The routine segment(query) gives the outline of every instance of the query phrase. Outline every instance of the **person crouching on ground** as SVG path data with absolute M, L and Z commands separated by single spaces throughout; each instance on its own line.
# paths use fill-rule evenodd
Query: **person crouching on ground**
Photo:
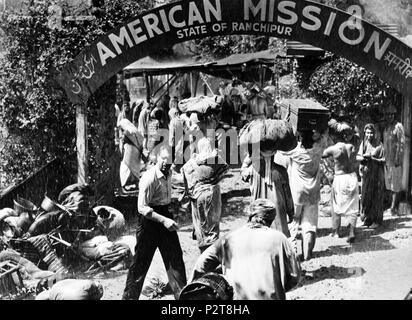
M 195 265 L 190 282 L 194 281 L 209 272 L 214 272 L 221 265 L 223 274 L 234 290 L 234 300 L 286 300 L 286 292 L 298 284 L 301 272 L 300 266 L 290 245 L 285 235 L 279 231 L 269 228 L 277 214 L 274 202 L 264 199 L 257 199 L 251 203 L 249 217 L 246 225 L 229 233 L 217 241 L 202 253 Z
M 135 253 L 133 261 L 130 267 L 126 282 L 126 286 L 123 295 L 124 300 L 135 300 L 139 298 L 146 275 L 156 250 L 158 247 L 161 254 L 168 275 L 170 287 L 174 293 L 176 299 L 186 283 L 186 274 L 182 251 L 177 232 L 178 226 L 169 210 L 169 205 L 171 201 L 171 157 L 168 148 L 163 146 L 159 148 L 156 165 L 152 167 L 143 174 L 139 184 L 138 206 L 139 218 L 137 228 Z
M 359 187 L 358 178 L 356 172 L 356 157 L 357 151 L 355 146 L 350 142 L 353 136 L 353 131 L 350 129 L 342 131 L 343 141 L 327 148 L 323 153 L 322 158 L 333 157 L 335 164 L 335 175 L 332 186 L 332 225 L 333 231 L 332 235 L 335 237 L 339 237 L 339 231 L 341 224 L 341 217 L 342 215 L 346 216 L 348 220 L 349 232 L 347 242 L 352 243 L 355 241 L 355 232 L 357 217 L 359 210 Z

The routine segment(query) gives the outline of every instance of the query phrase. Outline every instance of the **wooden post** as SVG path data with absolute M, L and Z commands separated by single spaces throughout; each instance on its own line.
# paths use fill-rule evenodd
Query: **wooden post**
M 190 85 L 191 97 L 195 97 L 194 86 L 193 72 L 190 72 Z
M 149 77 L 147 74 L 148 73 L 144 73 L 146 88 L 146 101 L 149 103 L 151 99 L 151 90 L 150 86 Z
M 410 106 L 411 101 L 411 97 L 408 95 L 404 95 L 403 100 L 403 124 L 405 132 L 405 144 L 403 164 L 403 178 L 402 183 L 404 188 L 407 192 L 409 198 L 410 185 L 409 184 L 410 164 L 411 142 L 411 104 Z
M 88 183 L 88 150 L 87 127 L 87 109 L 85 104 L 77 104 L 76 107 L 76 143 L 77 151 L 78 173 L 78 183 Z
M 122 105 L 118 107 L 120 107 L 121 110 L 123 108 L 123 104 L 125 100 L 125 91 L 123 90 L 124 88 L 124 75 L 123 70 L 120 74 L 119 81 L 119 85 L 121 92 Z

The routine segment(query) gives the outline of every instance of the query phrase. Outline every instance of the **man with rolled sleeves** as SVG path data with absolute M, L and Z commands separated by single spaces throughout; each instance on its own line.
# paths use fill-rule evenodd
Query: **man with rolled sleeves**
M 137 241 L 133 261 L 130 267 L 126 282 L 126 286 L 123 295 L 123 300 L 135 300 L 139 298 L 147 272 L 149 268 L 155 252 L 158 247 L 162 256 L 168 276 L 170 286 L 174 293 L 176 300 L 181 290 L 186 284 L 186 275 L 182 251 L 177 233 L 178 226 L 168 209 L 171 199 L 171 166 L 170 155 L 167 147 L 160 147 L 158 153 L 156 165 L 145 172 L 142 177 L 139 184 L 138 206 L 139 218 L 136 235 Z

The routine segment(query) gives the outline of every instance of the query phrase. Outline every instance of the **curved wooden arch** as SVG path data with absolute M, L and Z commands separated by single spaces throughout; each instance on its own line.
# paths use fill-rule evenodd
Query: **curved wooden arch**
M 264 35 L 298 41 L 318 47 L 348 59 L 372 72 L 401 93 L 407 95 L 412 83 L 412 67 L 410 63 L 412 56 L 412 49 L 404 43 L 376 26 L 340 10 L 310 1 L 292 0 L 183 0 L 156 8 L 121 24 L 116 28 L 101 37 L 91 45 L 83 50 L 72 62 L 65 66 L 58 79 L 71 101 L 76 104 L 85 102 L 101 85 L 128 65 L 164 47 L 189 40 L 219 35 Z

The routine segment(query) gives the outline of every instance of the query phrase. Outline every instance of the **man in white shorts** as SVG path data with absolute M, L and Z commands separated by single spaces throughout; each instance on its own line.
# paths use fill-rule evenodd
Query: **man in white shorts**
M 290 158 L 289 171 L 290 184 L 295 210 L 294 220 L 290 226 L 291 237 L 296 251 L 297 240 L 300 233 L 302 236 L 302 249 L 304 261 L 311 259 L 316 240 L 316 236 L 318 220 L 318 206 L 320 199 L 320 165 L 322 153 L 326 146 L 320 134 L 311 130 L 299 131 L 299 144 L 295 149 L 288 153 L 283 153 Z
M 335 165 L 335 175 L 332 187 L 332 220 L 333 236 L 339 236 L 339 229 L 341 225 L 341 216 L 344 215 L 348 219 L 349 235 L 346 242 L 353 243 L 355 240 L 355 230 L 358 212 L 359 212 L 359 187 L 358 178 L 356 172 L 356 147 L 349 142 L 353 136 L 353 132 L 350 128 L 342 132 L 343 142 L 339 142 L 334 145 L 327 148 L 323 153 L 322 158 L 333 157 Z

